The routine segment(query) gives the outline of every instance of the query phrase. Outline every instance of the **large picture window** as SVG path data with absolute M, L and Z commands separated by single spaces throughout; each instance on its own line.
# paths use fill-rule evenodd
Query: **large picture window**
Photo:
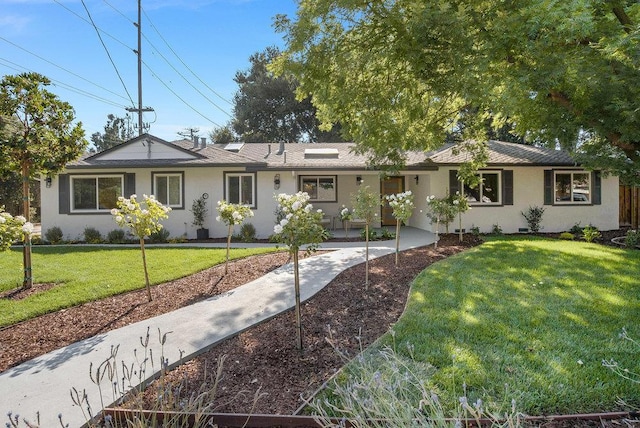
M 249 173 L 225 173 L 225 197 L 228 202 L 234 204 L 242 204 L 252 207 L 256 207 L 255 192 L 255 174 Z
M 153 191 L 156 199 L 164 205 L 174 208 L 183 208 L 183 173 L 153 173 L 153 183 L 154 187 Z
M 502 204 L 501 197 L 502 192 L 501 189 L 501 171 L 482 171 L 478 173 L 480 180 L 480 184 L 474 188 L 471 188 L 466 185 L 464 187 L 464 192 L 470 204 Z
M 556 171 L 554 175 L 554 190 L 555 202 L 559 204 L 565 203 L 569 203 L 573 204 L 578 203 L 591 203 L 591 173 L 583 171 Z
M 308 193 L 311 201 L 333 202 L 337 201 L 336 176 L 302 176 L 300 179 L 300 187 L 301 191 Z
M 72 194 L 71 207 L 71 211 L 109 211 L 113 208 L 115 208 L 118 197 L 123 196 L 123 176 L 79 176 L 71 177 L 71 190 Z

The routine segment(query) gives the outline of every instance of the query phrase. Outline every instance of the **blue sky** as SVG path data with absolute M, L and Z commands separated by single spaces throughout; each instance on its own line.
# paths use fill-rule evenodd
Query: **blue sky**
M 201 136 L 207 136 L 210 130 L 229 121 L 232 110 L 231 100 L 238 87 L 233 80 L 235 73 L 249 69 L 249 56 L 272 45 L 283 47 L 282 35 L 273 30 L 273 19 L 276 14 L 295 15 L 296 0 L 142 0 L 142 72 L 143 106 L 153 108 L 154 112 L 144 113 L 144 122 L 150 122 L 150 133 L 168 140 L 179 139 L 178 132 L 190 127 L 199 127 Z M 43 74 L 54 82 L 48 89 L 73 106 L 78 120 L 83 123 L 87 140 L 93 132 L 102 132 L 109 113 L 124 117 L 127 107 L 138 107 L 137 58 L 133 50 L 137 48 L 137 0 L 83 0 L 51 0 L 0 0 L 0 72 L 4 75 L 33 71 Z M 106 51 L 91 23 L 85 5 L 106 46 Z M 137 125 L 137 116 L 134 112 L 132 119 Z

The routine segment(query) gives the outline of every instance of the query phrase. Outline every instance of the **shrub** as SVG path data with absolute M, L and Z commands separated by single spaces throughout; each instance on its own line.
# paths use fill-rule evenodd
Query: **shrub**
M 575 236 L 573 233 L 569 232 L 562 232 L 559 237 L 561 239 L 568 240 L 572 240 L 576 237 Z
M 583 229 L 580 225 L 581 222 L 576 222 L 569 231 L 570 232 L 575 235 L 579 235 L 582 233 Z
M 256 230 L 254 226 L 250 223 L 244 223 L 241 227 L 239 233 L 235 238 L 243 242 L 251 242 L 255 241 L 256 237 Z
M 170 233 L 167 229 L 163 228 L 162 228 L 150 234 L 149 237 L 150 242 L 155 244 L 160 243 L 164 243 L 168 242 L 169 237 Z
M 491 233 L 495 235 L 502 235 L 503 233 L 502 229 L 499 224 L 498 225 L 497 223 L 492 226 L 492 230 Z
M 84 236 L 84 240 L 86 243 L 93 244 L 98 244 L 102 242 L 102 236 L 100 232 L 96 229 L 92 227 L 86 227 L 83 232 Z
M 60 244 L 63 240 L 63 233 L 60 227 L 56 226 L 54 226 L 46 230 L 44 236 L 46 241 L 51 244 Z
M 382 228 L 380 238 L 384 240 L 388 240 L 393 239 L 395 238 L 395 234 L 386 228 Z
M 601 237 L 601 234 L 597 228 L 591 225 L 589 225 L 582 230 L 583 235 L 582 235 L 586 242 L 592 242 Z
M 520 212 L 525 219 L 531 232 L 536 233 L 540 231 L 542 219 L 545 209 L 542 207 L 536 206 L 532 207 L 530 206 L 526 211 Z
M 637 246 L 640 242 L 640 231 L 638 230 L 628 230 L 625 239 L 625 245 L 630 248 L 633 248 Z
M 120 229 L 114 229 L 109 232 L 106 236 L 106 241 L 111 244 L 121 244 L 125 242 L 125 234 L 124 230 Z
M 369 234 L 368 239 L 369 241 L 376 240 L 378 236 L 375 230 L 371 229 L 369 229 Z M 360 235 L 361 239 L 365 240 L 367 239 L 366 228 L 360 230 Z
M 472 227 L 470 229 L 471 234 L 475 236 L 479 236 L 480 234 L 480 230 L 478 226 L 472 225 Z

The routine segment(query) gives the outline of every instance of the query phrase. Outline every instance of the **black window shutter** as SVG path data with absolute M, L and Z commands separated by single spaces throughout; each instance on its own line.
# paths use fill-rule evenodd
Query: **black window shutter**
M 503 186 L 503 205 L 513 205 L 514 201 L 513 200 L 513 170 L 504 170 L 502 174 Z
M 70 214 L 70 182 L 68 174 L 58 174 L 58 183 L 59 205 L 59 214 Z
M 131 195 L 135 194 L 135 173 L 126 173 L 124 179 L 124 197 L 128 199 Z
M 592 201 L 594 205 L 601 205 L 601 175 L 600 171 L 593 171 L 591 179 L 592 179 Z
M 553 170 L 544 170 L 544 205 L 553 205 L 554 199 L 554 191 L 553 174 Z
M 454 195 L 460 190 L 459 185 L 459 183 L 456 170 L 450 170 L 449 173 L 449 193 L 450 195 Z

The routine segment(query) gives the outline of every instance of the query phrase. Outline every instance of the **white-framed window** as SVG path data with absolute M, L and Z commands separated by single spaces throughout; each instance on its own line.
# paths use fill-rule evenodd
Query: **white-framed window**
M 123 196 L 124 180 L 124 175 L 99 175 L 93 176 L 79 175 L 70 177 L 71 195 L 71 211 L 109 211 L 113 208 L 115 208 L 118 197 Z
M 590 204 L 592 200 L 591 177 L 591 173 L 586 171 L 554 171 L 554 200 L 556 204 Z
M 337 201 L 337 176 L 300 176 L 300 187 L 301 191 L 308 193 L 311 201 L 332 202 Z
M 256 178 L 254 173 L 225 173 L 225 198 L 228 203 L 241 204 L 254 208 L 256 207 Z
M 183 186 L 184 174 L 180 172 L 176 173 L 172 172 L 171 173 L 159 172 L 152 174 L 153 178 L 153 193 L 158 201 L 164 205 L 174 208 L 183 208 Z
M 464 187 L 464 192 L 470 204 L 494 204 L 498 205 L 502 203 L 501 197 L 502 193 L 501 185 L 502 183 L 501 171 L 481 171 L 477 174 L 480 179 L 480 184 L 474 188 L 471 188 L 466 185 Z

